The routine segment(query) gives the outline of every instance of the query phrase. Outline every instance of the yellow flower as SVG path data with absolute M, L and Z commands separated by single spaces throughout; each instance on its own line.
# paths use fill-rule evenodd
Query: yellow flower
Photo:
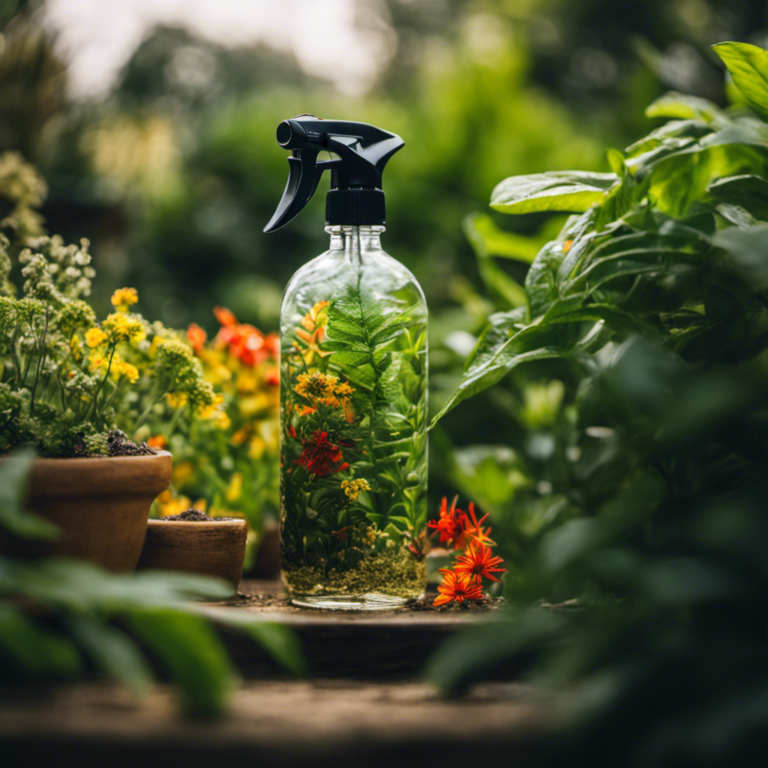
M 336 397 L 342 398 L 351 396 L 355 391 L 347 382 L 343 382 L 335 387 L 334 393 Z
M 134 317 L 125 314 L 113 313 L 106 318 L 102 325 L 107 334 L 110 343 L 128 342 L 137 343 L 145 338 L 146 335 L 142 323 Z
M 88 347 L 93 348 L 97 347 L 107 340 L 107 334 L 98 328 L 90 328 L 85 335 L 85 341 Z
M 170 392 L 166 394 L 166 400 L 169 406 L 173 408 L 178 408 L 183 406 L 187 403 L 188 399 L 188 395 L 185 393 Z
M 310 400 L 314 400 L 332 397 L 338 381 L 337 377 L 324 374 L 318 371 L 311 374 L 300 374 L 298 377 L 298 382 L 294 389 L 296 393 Z
M 243 486 L 243 476 L 241 472 L 238 471 L 233 473 L 232 477 L 226 492 L 226 500 L 230 502 L 235 502 L 242 496 Z
M 112 367 L 112 374 L 117 378 L 124 376 L 127 378 L 130 383 L 135 383 L 139 377 L 139 371 L 137 367 L 117 357 L 113 360 Z
M 89 369 L 92 374 L 99 372 L 106 372 L 108 364 L 108 359 L 101 353 L 93 352 L 89 357 Z
M 341 483 L 341 487 L 351 502 L 356 502 L 361 492 L 371 490 L 370 486 L 367 480 L 361 478 L 348 481 L 346 480 Z
M 207 419 L 215 417 L 219 408 L 224 401 L 222 394 L 216 394 L 213 399 L 210 405 L 201 406 L 198 411 L 201 418 Z
M 136 289 L 132 288 L 121 288 L 114 292 L 111 298 L 111 302 L 119 312 L 127 312 L 128 307 L 138 302 L 138 295 Z
M 185 461 L 173 466 L 173 483 L 178 487 L 182 486 L 194 475 L 194 467 L 191 461 Z
M 251 440 L 248 447 L 248 454 L 249 458 L 257 460 L 263 457 L 266 450 L 266 444 L 263 438 L 259 436 L 254 436 Z
M 185 496 L 173 497 L 170 491 L 166 490 L 157 498 L 158 510 L 161 517 L 173 516 L 189 509 L 191 503 L 189 498 Z

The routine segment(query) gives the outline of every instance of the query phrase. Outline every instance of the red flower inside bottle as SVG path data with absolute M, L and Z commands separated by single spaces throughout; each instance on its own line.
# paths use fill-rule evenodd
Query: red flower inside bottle
M 303 441 L 303 450 L 301 456 L 293 462 L 319 477 L 331 475 L 348 468 L 349 464 L 344 461 L 340 447 L 330 441 L 328 433 L 318 429 L 313 435 L 311 439 Z

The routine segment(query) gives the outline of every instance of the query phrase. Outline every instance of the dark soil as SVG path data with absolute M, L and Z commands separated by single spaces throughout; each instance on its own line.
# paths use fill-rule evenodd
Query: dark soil
M 176 515 L 158 518 L 160 522 L 171 521 L 200 522 L 206 522 L 229 521 L 242 519 L 233 517 L 212 517 L 196 509 L 189 509 Z
M 151 448 L 144 442 L 138 445 L 129 439 L 125 433 L 119 430 L 114 430 L 107 436 L 108 450 L 108 456 L 130 456 L 155 455 L 156 451 Z

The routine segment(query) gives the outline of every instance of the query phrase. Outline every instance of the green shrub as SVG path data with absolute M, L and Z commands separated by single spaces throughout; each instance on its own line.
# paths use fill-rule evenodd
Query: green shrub
M 702 99 L 671 93 L 648 107 L 649 117 L 672 119 L 623 152 L 608 152 L 613 174 L 553 173 L 507 179 L 495 188 L 490 206 L 505 213 L 548 211 L 576 213 L 532 261 L 523 291 L 507 291 L 514 309 L 493 315 L 466 365 L 464 379 L 436 419 L 468 398 L 501 382 L 490 394 L 512 417 L 510 446 L 477 446 L 457 452 L 454 462 L 457 482 L 467 494 L 477 489 L 496 513 L 508 566 L 517 569 L 507 594 L 517 608 L 513 621 L 448 643 L 432 661 L 431 676 L 445 691 L 459 692 L 510 656 L 533 650 L 539 659 L 535 671 L 551 684 L 572 686 L 572 727 L 565 744 L 589 749 L 593 762 L 625 765 L 721 765 L 724 758 L 753 760 L 764 744 L 768 675 L 765 646 L 768 585 L 767 424 L 768 404 L 768 52 L 749 45 L 726 43 L 716 46 L 746 104 L 724 110 Z M 487 236 L 474 227 L 479 257 L 514 256 L 516 251 L 481 218 Z M 578 599 L 574 612 L 527 608 L 535 598 L 558 603 Z

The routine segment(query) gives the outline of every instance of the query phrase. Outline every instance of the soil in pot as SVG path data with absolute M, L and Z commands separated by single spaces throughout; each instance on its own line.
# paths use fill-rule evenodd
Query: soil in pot
M 210 517 L 196 510 L 189 510 L 174 516 L 149 520 L 145 543 L 139 564 L 140 569 L 170 570 L 214 576 L 229 582 L 235 592 L 241 578 L 247 538 L 247 522 L 243 519 Z

